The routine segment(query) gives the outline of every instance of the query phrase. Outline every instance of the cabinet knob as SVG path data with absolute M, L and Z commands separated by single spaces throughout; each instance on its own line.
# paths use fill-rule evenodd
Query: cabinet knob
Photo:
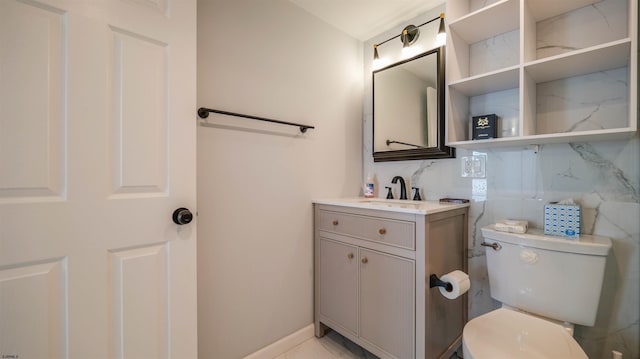
M 379 228 L 379 234 L 382 235 L 386 234 L 386 230 L 385 228 L 381 228 L 380 230 Z
M 338 220 L 333 220 L 332 224 L 335 226 L 337 226 L 339 224 Z
M 368 263 L 368 259 L 365 257 L 364 256 L 361 260 L 362 263 L 364 264 Z
M 354 258 L 354 254 L 352 253 L 350 253 L 347 255 L 348 259 L 353 259 Z

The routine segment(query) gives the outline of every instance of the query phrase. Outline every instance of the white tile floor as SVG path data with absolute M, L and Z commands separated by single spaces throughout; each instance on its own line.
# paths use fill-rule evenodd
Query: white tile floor
M 274 359 L 377 359 L 378 357 L 370 353 L 334 331 L 329 331 L 324 337 L 320 338 L 313 337 L 285 353 Z M 455 359 L 458 357 L 454 354 L 450 359 Z

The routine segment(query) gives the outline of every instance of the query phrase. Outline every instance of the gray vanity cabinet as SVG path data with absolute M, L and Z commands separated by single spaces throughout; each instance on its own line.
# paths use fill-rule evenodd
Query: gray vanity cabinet
M 466 270 L 466 238 L 467 208 L 459 206 L 433 214 L 410 213 L 315 203 L 315 333 L 319 338 L 330 327 L 381 358 L 411 359 L 416 358 L 448 358 L 460 343 L 462 330 L 467 315 L 466 296 L 453 300 L 446 300 L 436 290 L 428 287 L 427 271 L 433 271 L 439 275 L 458 269 Z M 429 255 L 429 249 L 435 251 Z
M 398 358 L 414 358 L 415 319 L 414 272 L 415 261 L 379 252 L 360 248 L 360 254 L 361 262 L 359 291 L 360 295 L 359 305 L 360 313 L 360 339 L 378 347 Z
M 323 238 L 319 238 L 318 245 L 320 253 L 318 257 L 319 283 L 319 293 L 318 314 L 330 325 L 341 329 L 391 353 L 398 353 L 397 357 L 411 357 L 413 345 L 414 313 L 414 261 Z

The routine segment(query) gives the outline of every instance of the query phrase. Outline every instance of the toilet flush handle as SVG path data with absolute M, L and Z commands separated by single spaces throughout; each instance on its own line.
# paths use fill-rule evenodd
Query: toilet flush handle
M 482 241 L 481 246 L 490 247 L 494 249 L 492 250 L 498 251 L 502 248 L 500 244 L 496 242 L 492 243 L 483 242 Z

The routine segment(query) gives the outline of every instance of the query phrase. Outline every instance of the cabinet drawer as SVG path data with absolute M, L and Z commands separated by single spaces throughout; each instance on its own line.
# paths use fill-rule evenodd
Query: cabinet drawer
M 402 221 L 363 216 L 331 211 L 320 210 L 317 225 L 319 230 L 384 243 L 404 248 L 415 250 L 415 223 Z

